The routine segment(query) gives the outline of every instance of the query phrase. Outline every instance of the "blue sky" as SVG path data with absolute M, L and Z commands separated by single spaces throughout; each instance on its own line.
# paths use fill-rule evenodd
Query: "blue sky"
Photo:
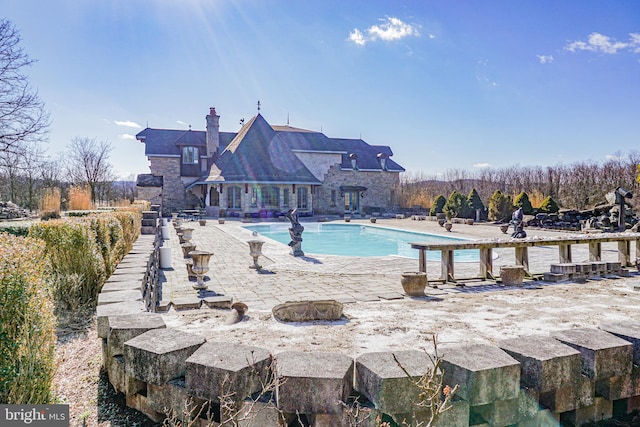
M 440 1 L 164 0 L 0 0 L 0 12 L 20 30 L 24 50 L 38 62 L 27 71 L 52 117 L 49 147 L 51 154 L 63 150 L 74 136 L 109 140 L 114 147 L 111 159 L 119 176 L 149 172 L 142 144 L 131 137 L 145 127 L 203 130 L 209 106 L 217 107 L 222 131 L 238 131 L 240 119 L 255 116 L 257 100 L 261 100 L 261 114 L 272 124 L 285 124 L 323 132 L 330 137 L 361 138 L 371 144 L 392 146 L 395 160 L 409 171 L 431 177 L 450 169 L 568 164 L 581 160 L 598 162 L 640 149 L 640 1 L 543 1 Z

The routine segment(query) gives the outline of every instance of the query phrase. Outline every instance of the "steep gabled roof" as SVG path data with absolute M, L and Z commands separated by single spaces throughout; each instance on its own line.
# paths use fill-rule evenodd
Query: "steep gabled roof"
M 378 155 L 383 154 L 388 157 L 393 154 L 389 146 L 373 146 L 360 139 L 349 139 L 331 138 L 337 143 L 341 145 L 346 153 L 342 157 L 342 168 L 349 169 L 352 167 L 349 155 L 354 154 L 357 156 L 357 168 L 363 170 L 377 170 L 381 169 L 381 164 Z M 404 171 L 404 168 L 389 158 L 386 158 L 386 170 L 390 171 L 399 172 Z
M 246 123 L 221 154 L 217 162 L 221 177 L 227 182 L 279 182 L 321 184 L 291 150 L 286 142 L 282 140 L 280 133 L 274 131 L 262 116 L 258 114 Z
M 175 156 L 181 154 L 180 147 L 185 145 L 202 146 L 206 146 L 206 132 L 204 131 L 161 129 L 147 128 L 136 135 L 136 139 L 145 143 L 145 156 Z M 237 134 L 229 132 L 220 132 L 219 136 L 220 144 L 220 151 L 224 149 Z

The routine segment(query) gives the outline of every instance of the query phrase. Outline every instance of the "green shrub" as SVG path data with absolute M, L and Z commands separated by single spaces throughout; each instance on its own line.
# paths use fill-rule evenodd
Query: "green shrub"
M 468 196 L 468 200 L 470 208 L 475 211 L 476 209 L 484 210 L 485 207 L 480 197 L 475 188 L 470 191 L 470 192 Z
M 47 283 L 47 274 L 50 268 L 44 242 L 30 238 L 19 237 L 0 233 L 0 402 L 11 404 L 37 404 L 50 403 L 53 399 L 51 388 L 55 369 L 55 320 Z
M 454 218 L 465 218 L 469 216 L 470 210 L 467 197 L 455 190 L 451 194 L 443 207 L 443 211 L 449 219 Z
M 529 215 L 533 214 L 533 208 L 528 196 L 529 195 L 525 192 L 520 192 L 522 193 L 518 194 L 514 200 L 514 207 L 518 208 L 522 207 L 523 211 L 524 214 Z
M 442 195 L 438 195 L 434 201 L 432 206 L 430 210 L 430 215 L 434 216 L 438 213 L 442 213 L 443 212 L 443 208 L 446 202 L 446 198 Z
M 25 237 L 28 235 L 29 227 L 25 225 L 1 225 L 0 228 L 0 233 L 7 233 L 16 236 L 20 236 Z
M 509 220 L 511 216 L 512 210 L 512 206 L 511 197 L 502 193 L 498 190 L 496 190 L 489 200 L 488 213 L 489 220 L 494 221 Z
M 97 244 L 96 234 L 88 222 L 84 219 L 72 220 L 57 220 L 35 224 L 29 230 L 29 236 L 44 240 L 46 245 L 46 252 L 51 259 L 52 267 L 52 273 L 60 280 L 69 275 L 76 275 L 80 277 L 82 284 L 62 295 L 56 296 L 56 298 L 66 298 L 74 300 L 74 305 L 95 304 L 99 290 L 106 279 L 106 273 L 105 264 L 101 249 Z
M 41 220 L 43 221 L 47 221 L 53 219 L 58 219 L 60 218 L 60 214 L 58 212 L 54 211 L 46 211 L 48 212 L 44 212 L 41 216 Z
M 556 213 L 559 211 L 559 207 L 556 202 L 555 202 L 551 196 L 547 196 L 542 202 L 540 207 L 540 211 L 546 213 Z

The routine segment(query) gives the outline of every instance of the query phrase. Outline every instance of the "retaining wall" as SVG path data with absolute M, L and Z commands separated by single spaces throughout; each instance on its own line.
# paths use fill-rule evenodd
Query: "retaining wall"
M 197 335 L 167 328 L 160 314 L 146 311 L 154 306 L 152 295 L 157 290 L 157 247 L 157 240 L 142 236 L 128 257 L 146 259 L 147 270 L 134 273 L 120 266 L 106 284 L 97 309 L 98 336 L 102 339 L 103 363 L 112 385 L 126 396 L 127 405 L 144 413 L 154 421 L 161 421 L 169 409 L 182 414 L 185 400 L 191 398 L 196 405 L 210 400 L 216 423 L 229 414 L 226 408 L 232 405 L 237 411 L 236 423 L 219 424 L 259 427 L 305 425 L 317 427 L 362 426 L 379 427 L 379 420 L 400 422 L 424 415 L 415 404 L 418 392 L 398 363 L 415 379 L 420 378 L 432 365 L 425 352 L 411 351 L 365 353 L 354 358 L 340 353 L 304 352 L 288 351 L 276 354 L 267 349 L 220 341 L 208 341 Z M 578 425 L 624 415 L 640 408 L 640 322 L 630 321 L 600 325 L 598 329 L 587 328 L 558 331 L 548 336 L 528 336 L 499 342 L 497 346 L 473 344 L 447 349 L 442 358 L 441 370 L 444 384 L 460 386 L 451 408 L 440 417 L 437 426 L 527 426 Z M 131 290 L 139 290 L 140 298 L 132 298 Z M 265 384 L 270 384 L 269 393 L 262 393 Z

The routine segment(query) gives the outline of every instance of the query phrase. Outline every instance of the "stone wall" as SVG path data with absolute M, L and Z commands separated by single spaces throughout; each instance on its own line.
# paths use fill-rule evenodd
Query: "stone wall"
M 160 314 L 147 312 L 140 289 L 145 270 L 118 267 L 101 292 L 97 309 L 98 336 L 102 339 L 103 363 L 113 387 L 125 395 L 127 405 L 144 413 L 156 422 L 163 420 L 165 408 L 181 414 L 186 399 L 191 398 L 196 404 L 211 400 L 217 423 L 228 404 L 236 407 L 236 425 L 261 427 L 295 425 L 299 418 L 312 427 L 335 427 L 355 425 L 378 427 L 377 418 L 409 421 L 425 415 L 415 404 L 419 391 L 405 376 L 419 379 L 433 365 L 423 350 L 364 353 L 354 358 L 340 353 L 288 351 L 276 354 L 272 350 L 236 343 L 205 340 L 202 336 L 167 328 Z M 441 371 L 444 385 L 460 386 L 450 410 L 444 413 L 436 426 L 532 426 L 577 425 L 624 415 L 640 408 L 640 321 L 625 321 L 600 325 L 599 329 L 585 328 L 557 331 L 548 336 L 529 336 L 501 341 L 497 345 L 469 344 L 442 350 Z M 153 258 L 155 239 L 142 236 L 128 257 Z M 273 373 L 276 381 L 266 381 Z
M 149 157 L 151 174 L 158 176 L 163 176 L 162 202 L 163 214 L 179 211 L 186 208 L 186 199 L 185 186 L 180 177 L 180 157 Z
M 324 184 L 316 190 L 314 201 L 314 211 L 318 214 L 344 214 L 344 200 L 340 193 L 340 186 L 362 186 L 367 188 L 360 200 L 360 213 L 367 213 L 374 208 L 378 208 L 382 212 L 390 210 L 395 203 L 393 192 L 399 183 L 399 173 L 380 171 L 341 170 L 339 164 L 331 167 L 324 178 Z M 336 203 L 332 202 L 331 191 L 335 189 Z

